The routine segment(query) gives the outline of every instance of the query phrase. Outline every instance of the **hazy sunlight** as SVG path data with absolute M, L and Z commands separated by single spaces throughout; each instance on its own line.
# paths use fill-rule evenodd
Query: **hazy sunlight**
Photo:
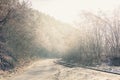
M 59 20 L 63 21 L 64 22 L 70 23 L 78 19 L 78 16 L 82 10 L 95 11 L 102 10 L 106 11 L 107 9 L 107 12 L 111 11 L 114 7 L 118 6 L 119 3 L 120 5 L 120 0 L 30 0 L 32 3 L 32 7 L 40 11 L 50 15 L 54 17 Z

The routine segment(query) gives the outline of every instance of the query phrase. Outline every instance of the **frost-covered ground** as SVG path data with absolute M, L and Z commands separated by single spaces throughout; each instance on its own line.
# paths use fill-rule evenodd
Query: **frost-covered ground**
M 45 59 L 47 60 L 42 60 L 41 62 L 41 60 L 34 63 L 30 66 L 26 68 L 24 72 L 20 74 L 17 74 L 13 76 L 6 80 L 120 80 L 120 75 L 111 74 L 97 71 L 92 70 L 78 67 L 72 68 L 66 67 L 55 63 L 53 62 L 57 60 L 55 59 Z

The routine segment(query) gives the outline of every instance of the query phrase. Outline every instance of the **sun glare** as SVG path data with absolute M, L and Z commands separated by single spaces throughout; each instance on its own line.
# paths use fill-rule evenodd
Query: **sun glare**
M 106 11 L 110 11 L 115 7 L 119 5 L 120 1 L 120 0 L 29 0 L 32 2 L 32 6 L 33 8 L 38 10 L 49 15 L 54 17 L 59 20 L 64 22 L 71 23 L 76 20 L 77 20 L 78 16 L 79 16 L 81 11 L 83 10 L 92 11 L 96 11 L 101 10 Z

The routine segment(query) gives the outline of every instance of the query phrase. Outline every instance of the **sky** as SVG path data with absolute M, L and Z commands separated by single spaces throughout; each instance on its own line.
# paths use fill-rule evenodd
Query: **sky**
M 28 0 L 30 1 L 32 5 L 31 7 L 35 9 L 39 10 L 39 11 L 49 15 L 52 16 L 58 20 L 63 21 L 61 22 L 72 23 L 75 21 L 79 18 L 81 12 L 84 11 L 89 11 L 96 12 L 100 10 L 104 11 L 109 13 L 111 11 L 115 8 L 120 5 L 120 0 Z

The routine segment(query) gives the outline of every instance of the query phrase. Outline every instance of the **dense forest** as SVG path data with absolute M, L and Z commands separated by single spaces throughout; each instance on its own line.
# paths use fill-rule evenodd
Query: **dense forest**
M 1 50 L 0 57 L 1 62 L 0 67 L 3 70 L 7 70 L 15 67 L 20 61 L 24 61 L 30 59 L 32 60 L 35 57 L 40 58 L 44 58 L 48 57 L 50 58 L 55 57 L 59 57 L 64 53 L 71 48 L 70 46 L 74 45 L 76 41 L 74 40 L 78 37 L 73 36 L 76 35 L 78 31 L 71 26 L 54 19 L 54 18 L 50 16 L 40 12 L 31 8 L 29 2 L 23 1 L 24 2 L 20 2 L 16 0 L 0 0 L 0 4 L 1 8 L 0 18 L 1 22 L 0 21 L 1 26 L 0 31 L 0 52 Z M 69 38 L 69 42 L 68 40 Z

